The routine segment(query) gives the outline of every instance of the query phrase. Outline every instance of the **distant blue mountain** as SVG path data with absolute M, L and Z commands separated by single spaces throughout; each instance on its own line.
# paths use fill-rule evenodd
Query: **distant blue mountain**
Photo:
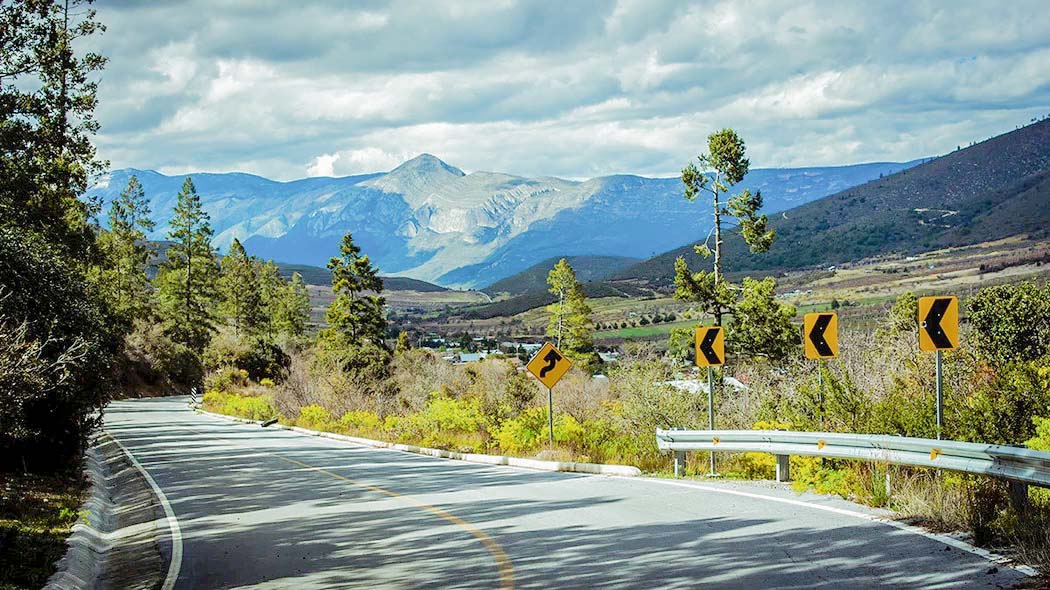
M 707 207 L 684 200 L 680 179 L 617 175 L 580 182 L 551 178 L 526 178 L 486 171 L 467 174 L 426 153 L 388 172 L 336 178 L 310 178 L 282 183 L 243 173 L 191 174 L 216 233 L 215 245 L 223 251 L 236 236 L 252 254 L 289 263 L 323 265 L 336 253 L 340 239 L 348 231 L 385 274 L 395 274 L 457 287 L 482 287 L 554 256 L 596 255 L 646 258 L 706 234 L 711 224 Z M 753 170 L 739 186 L 762 191 L 767 212 L 781 211 L 913 166 L 919 162 L 877 163 L 838 167 Z M 158 226 L 151 238 L 165 238 L 175 200 L 184 178 L 147 170 L 119 169 L 89 192 L 107 204 L 123 189 L 131 175 L 137 175 L 149 199 Z

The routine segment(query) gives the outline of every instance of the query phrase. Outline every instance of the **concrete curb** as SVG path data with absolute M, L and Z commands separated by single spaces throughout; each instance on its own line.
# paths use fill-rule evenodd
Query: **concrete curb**
M 83 470 L 90 481 L 88 495 L 80 509 L 87 517 L 75 524 L 67 541 L 67 551 L 57 565 L 56 571 L 44 585 L 45 590 L 75 590 L 132 587 L 152 587 L 158 582 L 163 561 L 157 548 L 161 530 L 157 527 L 159 505 L 143 482 L 137 482 L 138 473 L 127 464 L 125 454 L 114 441 L 103 438 L 86 451 Z
M 277 423 L 269 427 L 296 432 L 300 434 L 352 443 L 377 448 L 383 448 L 436 457 L 490 465 L 500 465 L 552 472 L 566 472 L 625 477 L 641 476 L 641 470 L 634 466 L 552 461 L 472 453 L 463 453 L 381 441 L 312 430 Z M 261 424 L 261 421 L 209 412 L 191 404 L 191 408 L 203 414 L 226 420 L 248 424 Z

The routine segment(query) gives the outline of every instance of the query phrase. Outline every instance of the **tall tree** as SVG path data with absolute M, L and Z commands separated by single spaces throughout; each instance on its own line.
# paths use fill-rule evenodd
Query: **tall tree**
M 103 255 L 101 263 L 96 266 L 92 274 L 95 281 L 117 315 L 127 321 L 143 316 L 149 308 L 150 290 L 147 268 L 154 250 L 145 233 L 155 228 L 150 216 L 150 208 L 143 189 L 136 176 L 131 176 L 126 187 L 111 204 L 108 219 L 108 229 L 99 231 L 99 246 Z
M 576 355 L 591 353 L 593 349 L 593 324 L 590 316 L 591 312 L 582 286 L 577 279 L 575 271 L 564 257 L 550 271 L 547 278 L 550 293 L 557 297 L 557 301 L 547 308 L 551 315 L 547 327 L 547 335 L 556 338 L 557 346 L 569 353 Z
M 699 167 L 691 163 L 683 169 L 681 178 L 685 186 L 685 198 L 693 202 L 703 195 L 710 195 L 713 211 L 713 227 L 704 243 L 694 246 L 696 252 L 706 258 L 714 255 L 712 272 L 692 272 L 682 256 L 675 263 L 676 298 L 698 302 L 709 313 L 714 316 L 717 325 L 722 325 L 722 317 L 731 307 L 734 299 L 730 287 L 725 281 L 722 263 L 723 233 L 723 221 L 736 223 L 741 236 L 755 254 L 768 251 L 775 238 L 775 231 L 767 229 L 767 216 L 757 214 L 762 206 L 761 192 L 751 193 L 747 188 L 733 196 L 723 205 L 722 200 L 732 187 L 741 181 L 749 170 L 750 163 L 746 156 L 745 142 L 731 129 L 724 129 L 708 136 L 708 152 L 698 156 Z M 709 245 L 712 235 L 714 240 L 713 252 Z
M 354 244 L 351 233 L 346 233 L 340 245 L 340 256 L 331 258 L 327 266 L 332 273 L 332 288 L 336 297 L 325 313 L 330 329 L 348 339 L 350 344 L 359 344 L 366 340 L 380 347 L 384 347 L 384 337 L 387 324 L 384 312 L 385 299 L 381 296 L 383 283 L 367 255 L 362 255 L 360 248 Z
M 214 327 L 219 269 L 211 243 L 212 231 L 208 214 L 204 211 L 191 178 L 187 177 L 178 196 L 168 236 L 173 242 L 167 252 L 167 258 L 157 278 L 158 288 L 158 310 L 163 318 L 166 332 L 175 340 L 200 352 L 209 341 Z
M 104 31 L 104 27 L 95 20 L 95 10 L 78 10 L 91 0 L 12 0 L 0 4 L 0 176 L 0 219 L 43 236 L 49 241 L 67 249 L 75 261 L 86 262 L 95 239 L 89 221 L 97 207 L 81 198 L 92 176 L 101 172 L 106 164 L 97 160 L 91 137 L 97 132 L 98 124 L 94 117 L 97 83 L 90 78 L 104 67 L 106 58 L 94 53 L 78 54 L 74 48 L 75 41 Z
M 221 261 L 222 276 L 220 282 L 220 288 L 222 296 L 222 311 L 231 321 L 236 330 L 242 335 L 257 336 L 267 331 L 268 318 L 265 312 L 258 271 L 260 265 L 256 259 L 249 257 L 239 240 L 235 238 L 231 244 L 229 252 Z
M 273 310 L 269 313 L 273 323 L 273 331 L 278 334 L 283 334 L 292 338 L 299 338 L 305 335 L 312 308 L 307 289 L 301 275 L 297 272 L 292 274 L 290 281 L 283 283 L 277 294 L 277 298 L 268 308 Z

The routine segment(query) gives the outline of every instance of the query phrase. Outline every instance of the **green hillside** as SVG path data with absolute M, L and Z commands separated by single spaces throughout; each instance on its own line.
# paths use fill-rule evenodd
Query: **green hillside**
M 918 166 L 809 203 L 774 216 L 769 222 L 777 231 L 777 239 L 769 253 L 753 256 L 738 235 L 731 234 L 726 238 L 725 267 L 728 273 L 784 270 L 837 264 L 889 253 L 913 253 L 942 247 L 967 245 L 1025 233 L 1039 239 L 1050 235 L 1050 120 L 1044 120 L 938 158 Z M 689 244 L 645 261 L 617 273 L 612 280 L 643 281 L 656 287 L 672 284 L 674 259 L 684 255 L 693 267 L 700 265 L 700 258 Z
M 290 278 L 292 274 L 297 272 L 302 276 L 305 283 L 312 285 L 331 285 L 331 273 L 325 268 L 307 265 L 282 263 L 277 263 L 281 275 L 286 278 Z M 450 289 L 424 281 L 405 277 L 382 277 L 385 290 L 392 291 L 443 292 Z
M 561 257 L 554 257 L 534 265 L 523 271 L 500 280 L 481 290 L 492 296 L 502 293 L 514 296 L 547 288 L 547 275 Z M 579 282 L 586 283 L 601 281 L 626 268 L 641 261 L 634 258 L 614 256 L 568 256 L 567 261 L 575 269 Z

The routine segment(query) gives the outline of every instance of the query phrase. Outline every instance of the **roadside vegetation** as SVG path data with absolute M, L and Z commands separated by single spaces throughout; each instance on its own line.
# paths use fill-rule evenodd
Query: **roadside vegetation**
M 683 378 L 693 355 L 691 330 L 672 329 L 666 354 L 650 344 L 625 344 L 618 363 L 605 366 L 593 353 L 593 313 L 570 265 L 561 259 L 547 277 L 554 302 L 547 307 L 547 335 L 578 363 L 555 389 L 554 444 L 546 442 L 547 411 L 542 390 L 516 359 L 492 357 L 476 363 L 453 366 L 429 350 L 413 350 L 403 333 L 388 347 L 378 272 L 347 234 L 338 257 L 331 259 L 334 299 L 327 312 L 328 327 L 312 341 L 289 353 L 287 371 L 276 379 L 258 380 L 244 367 L 231 363 L 210 374 L 204 402 L 206 409 L 258 419 L 276 418 L 302 427 L 466 452 L 486 452 L 592 462 L 628 463 L 657 474 L 670 472 L 670 458 L 657 452 L 655 428 L 702 428 L 707 424 L 706 396 L 685 392 L 668 382 Z M 732 286 L 720 267 L 716 232 L 713 271 L 691 271 L 682 260 L 676 266 L 676 298 L 696 306 L 689 315 L 725 323 L 730 363 L 718 373 L 742 385 L 726 385 L 717 392 L 715 410 L 717 427 L 880 433 L 935 438 L 934 356 L 917 351 L 918 302 L 912 293 L 900 295 L 886 316 L 861 326 L 842 326 L 840 359 L 820 363 L 802 360 L 797 308 L 776 299 L 776 280 L 746 278 Z M 980 289 L 965 301 L 969 330 L 964 347 L 945 353 L 945 437 L 963 441 L 1050 448 L 1050 286 L 1025 282 Z M 1012 545 L 1024 560 L 1047 567 L 1050 494 L 1033 489 L 1023 514 L 1010 501 L 1004 481 L 842 460 L 795 457 L 792 472 L 796 489 L 839 495 L 875 506 L 888 507 L 938 530 L 968 530 L 979 545 Z M 710 151 L 700 162 L 719 162 L 726 183 L 711 191 L 715 202 L 746 165 L 741 140 L 725 130 L 711 136 Z M 731 199 L 722 214 L 736 216 L 760 253 L 775 237 L 755 213 L 761 199 L 744 191 Z M 775 458 L 758 452 L 719 457 L 720 472 L 735 478 L 773 478 Z M 706 457 L 693 453 L 687 474 L 706 473 Z M 706 188 L 694 175 L 694 196 Z

